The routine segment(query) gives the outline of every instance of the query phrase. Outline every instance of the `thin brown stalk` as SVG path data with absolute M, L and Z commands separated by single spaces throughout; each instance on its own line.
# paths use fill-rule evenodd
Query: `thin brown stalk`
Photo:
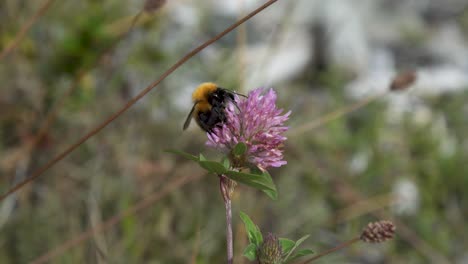
M 416 73 L 413 71 L 407 71 L 396 75 L 388 88 L 382 92 L 371 95 L 355 103 L 336 110 L 329 113 L 301 126 L 295 128 L 287 133 L 290 136 L 295 136 L 306 132 L 314 129 L 348 114 L 357 110 L 373 102 L 378 99 L 383 97 L 392 91 L 403 91 L 409 89 L 414 83 L 417 79 Z
M 81 69 L 77 74 L 69 88 L 61 95 L 57 102 L 55 102 L 51 109 L 47 114 L 44 120 L 40 125 L 37 133 L 32 140 L 24 145 L 18 152 L 9 162 L 14 163 L 18 162 L 22 157 L 29 156 L 33 152 L 35 148 L 43 139 L 47 134 L 47 133 L 54 122 L 60 110 L 64 105 L 69 96 L 79 87 L 79 83 L 87 73 L 98 65 L 102 61 L 104 57 L 114 50 L 118 43 L 128 35 L 133 29 L 136 24 L 143 13 L 143 10 L 133 16 L 132 20 L 128 29 L 123 33 L 118 36 L 113 42 L 113 43 L 103 50 L 100 53 L 95 61 L 86 69 Z
M 445 256 L 441 254 L 433 247 L 424 240 L 420 238 L 418 234 L 403 222 L 399 220 L 394 218 L 391 214 L 384 211 L 375 211 L 370 213 L 379 219 L 391 219 L 398 228 L 397 232 L 401 238 L 408 242 L 411 245 L 419 252 L 423 255 L 432 263 L 436 263 L 447 264 L 452 263 Z M 354 198 L 352 202 L 365 200 L 366 198 L 357 190 L 350 184 L 346 181 L 340 177 L 334 177 L 334 179 L 340 182 L 342 186 L 346 188 L 348 193 L 352 194 Z
M 196 264 L 200 249 L 200 228 L 198 225 L 197 230 L 194 245 L 193 250 L 192 257 L 191 255 L 190 262 L 192 264 Z
M 335 247 L 325 251 L 309 259 L 299 263 L 300 264 L 305 264 L 310 263 L 325 256 L 330 254 L 347 247 L 359 241 L 360 241 L 360 237 L 356 237 L 356 238 L 350 240 L 339 245 Z
M 324 115 L 305 124 L 301 126 L 295 128 L 291 130 L 288 134 L 290 136 L 295 136 L 317 128 L 327 123 L 337 119 L 348 114 L 357 110 L 386 95 L 389 92 L 387 91 L 381 93 L 377 93 L 369 96 L 355 103 L 336 110 Z
M 119 110 L 89 132 L 54 158 L 38 169 L 29 177 L 14 186 L 5 193 L 0 196 L 0 201 L 4 200 L 6 197 L 15 192 L 38 177 L 72 152 L 82 144 L 105 128 L 112 122 L 124 113 L 160 83 L 186 62 L 204 49 L 235 29 L 242 24 L 274 3 L 279 0 L 270 0 L 217 35 L 194 49 L 184 56 L 166 71 L 155 81 L 148 86 L 137 95 L 131 99 Z
M 148 208 L 158 201 L 170 194 L 174 191 L 187 184 L 198 180 L 205 176 L 204 174 L 197 174 L 199 175 L 194 175 L 177 178 L 172 182 L 164 187 L 161 191 L 157 191 L 151 194 L 133 206 L 114 216 L 94 227 L 90 228 L 84 232 L 63 243 L 59 246 L 31 261 L 31 264 L 49 263 L 53 259 L 61 255 L 68 250 L 76 246 L 89 239 L 98 233 L 103 232 L 109 229 L 120 222 L 127 217 L 135 214 Z
M 380 210 L 378 211 L 371 211 L 369 213 L 379 219 L 391 219 L 398 228 L 397 233 L 401 239 L 405 241 L 424 257 L 431 263 L 451 264 L 450 260 L 445 256 L 439 252 L 432 246 L 424 240 L 412 229 L 403 222 L 395 218 L 390 213 Z M 347 193 L 346 197 L 337 197 L 349 204 L 354 204 L 363 201 L 369 200 L 369 198 L 364 196 L 360 191 L 355 189 L 351 184 L 341 176 L 329 174 L 332 179 L 341 185 L 339 193 Z M 315 164 L 314 167 L 323 170 L 324 164 Z M 310 165 L 310 159 L 308 158 L 301 161 L 306 162 L 309 167 Z
M 244 70 L 246 65 L 246 61 L 245 57 L 246 53 L 247 37 L 247 32 L 246 27 L 245 25 L 241 25 L 237 31 L 236 40 L 237 49 L 238 77 L 239 87 L 240 87 L 238 91 L 242 93 L 244 88 L 245 80 L 245 72 Z M 241 4 L 242 12 L 240 12 L 239 17 L 240 19 L 244 14 L 245 0 L 240 0 Z
M 2 50 L 0 54 L 0 60 L 1 60 L 7 56 L 16 48 L 26 35 L 27 33 L 40 17 L 44 15 L 46 11 L 47 11 L 54 1 L 55 0 L 46 0 L 37 11 L 23 26 L 20 30 L 15 37 L 13 41 Z
M 338 211 L 335 218 L 334 224 L 339 223 L 344 223 L 363 215 L 365 215 L 390 206 L 395 202 L 393 195 L 393 194 L 389 193 L 370 197 L 369 199 L 358 201 L 347 207 Z

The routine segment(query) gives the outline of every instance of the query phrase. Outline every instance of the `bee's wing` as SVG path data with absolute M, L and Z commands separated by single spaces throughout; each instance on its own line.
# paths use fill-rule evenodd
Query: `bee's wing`
M 183 130 L 186 130 L 190 124 L 192 119 L 192 115 L 194 111 L 197 104 L 198 103 L 195 103 L 192 108 L 190 112 L 187 117 L 183 127 Z

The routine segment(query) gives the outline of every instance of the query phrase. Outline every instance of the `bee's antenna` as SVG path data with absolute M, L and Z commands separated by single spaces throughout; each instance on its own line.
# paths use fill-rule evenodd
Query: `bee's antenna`
M 220 87 L 217 88 L 220 89 L 221 89 L 227 92 L 240 96 L 247 98 L 247 96 L 240 93 L 238 93 L 234 91 L 224 88 Z
M 229 98 L 227 99 L 230 100 L 233 104 L 239 111 L 240 112 L 241 111 L 238 105 L 237 106 L 237 102 L 233 99 Z
M 231 90 L 232 93 L 243 97 L 247 98 L 247 96 L 240 93 L 239 93 L 232 91 Z

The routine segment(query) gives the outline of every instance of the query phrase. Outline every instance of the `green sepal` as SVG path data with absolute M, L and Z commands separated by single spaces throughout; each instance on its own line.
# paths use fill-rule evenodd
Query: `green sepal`
M 229 170 L 231 167 L 231 166 L 230 162 L 228 158 L 223 158 L 223 162 L 222 160 L 223 166 L 227 169 L 225 170 Z
M 245 154 L 247 150 L 247 145 L 245 143 L 241 142 L 240 142 L 236 144 L 232 151 L 232 154 L 236 156 L 241 156 Z

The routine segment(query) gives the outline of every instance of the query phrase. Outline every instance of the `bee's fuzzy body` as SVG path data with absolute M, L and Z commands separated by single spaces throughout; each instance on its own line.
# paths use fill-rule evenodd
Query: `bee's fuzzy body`
M 195 89 L 192 95 L 192 98 L 194 105 L 184 125 L 184 130 L 188 127 L 192 118 L 194 118 L 199 126 L 205 131 L 210 132 L 215 127 L 225 122 L 226 118 L 225 109 L 229 101 L 234 102 L 234 92 L 219 87 L 213 83 L 203 83 Z

